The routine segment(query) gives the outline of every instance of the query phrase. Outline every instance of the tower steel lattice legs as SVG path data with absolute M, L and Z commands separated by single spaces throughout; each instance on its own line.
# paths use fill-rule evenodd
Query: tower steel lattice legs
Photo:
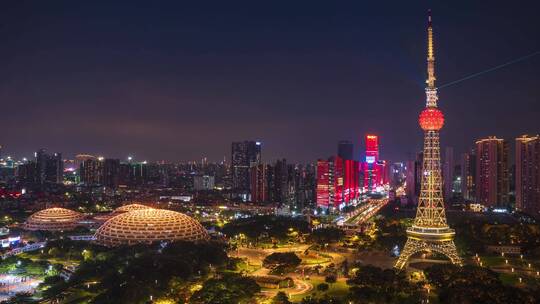
M 404 268 L 407 264 L 412 255 L 422 252 L 436 252 L 444 255 L 450 259 L 451 263 L 459 265 L 462 265 L 462 261 L 458 254 L 453 240 L 449 240 L 438 242 L 428 242 L 423 240 L 419 240 L 411 238 L 408 238 L 406 242 L 405 246 L 398 259 L 394 267 L 400 270 Z

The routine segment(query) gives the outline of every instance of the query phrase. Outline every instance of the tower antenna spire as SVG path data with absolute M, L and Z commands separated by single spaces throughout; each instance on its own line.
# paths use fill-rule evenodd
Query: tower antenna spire
M 428 37 L 427 46 L 427 66 L 428 78 L 425 82 L 428 84 L 428 88 L 435 89 L 435 79 L 436 81 L 435 72 L 435 62 L 434 49 L 433 34 L 432 19 L 431 8 L 428 11 L 428 20 L 427 33 Z

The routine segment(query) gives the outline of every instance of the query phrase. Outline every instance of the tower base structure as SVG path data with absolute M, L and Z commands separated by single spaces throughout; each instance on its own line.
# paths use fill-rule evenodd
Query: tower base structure
M 403 269 L 406 265 L 411 256 L 417 253 L 424 252 L 436 252 L 445 256 L 449 259 L 452 264 L 462 265 L 462 261 L 457 252 L 457 250 L 453 240 L 455 234 L 454 230 L 448 227 L 436 228 L 429 228 L 413 226 L 407 230 L 408 239 L 394 267 L 399 270 Z

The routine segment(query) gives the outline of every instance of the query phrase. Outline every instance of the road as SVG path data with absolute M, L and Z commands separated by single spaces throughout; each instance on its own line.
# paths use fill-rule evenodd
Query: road
M 364 223 L 368 221 L 372 217 L 383 207 L 388 203 L 389 199 L 370 199 L 363 205 L 359 207 L 349 215 L 345 221 L 345 225 L 349 224 L 354 225 L 359 225 Z

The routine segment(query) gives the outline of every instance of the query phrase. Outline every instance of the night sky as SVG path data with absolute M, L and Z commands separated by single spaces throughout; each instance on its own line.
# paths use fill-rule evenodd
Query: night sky
M 0 143 L 4 146 L 4 153 L 19 157 L 29 156 L 40 147 L 72 157 L 76 152 L 123 158 L 130 154 L 139 159 L 180 161 L 201 159 L 204 155 L 214 162 L 230 155 L 230 142 L 251 139 L 263 141 L 263 159 L 269 161 L 283 157 L 292 161 L 307 162 L 334 154 L 339 139 L 353 140 L 358 155 L 365 134 L 371 132 L 381 136 L 381 156 L 392 161 L 403 160 L 422 148 L 422 134 L 417 123 L 418 114 L 425 105 L 424 85 L 425 73 L 426 10 L 433 8 L 438 86 L 540 50 L 540 20 L 535 2 L 481 1 L 386 1 L 386 5 L 375 5 L 375 1 L 265 1 L 199 1 L 199 6 L 183 1 L 108 1 L 2 1 L 0 8 L 0 98 L 2 107 Z M 475 138 L 494 135 L 512 140 L 521 133 L 540 133 L 540 54 L 526 60 L 440 90 L 440 107 L 446 115 L 447 123 L 442 132 L 442 146 L 454 146 L 457 154 L 472 146 Z

